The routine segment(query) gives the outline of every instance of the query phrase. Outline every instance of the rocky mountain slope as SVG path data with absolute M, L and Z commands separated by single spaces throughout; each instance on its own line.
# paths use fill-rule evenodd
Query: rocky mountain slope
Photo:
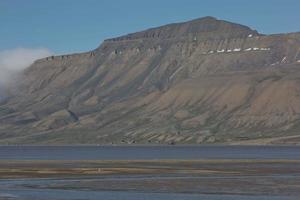
M 300 143 L 300 69 L 300 33 L 264 35 L 245 26 L 215 19 L 211 16 L 183 23 L 172 24 L 116 38 L 106 40 L 96 49 L 87 53 L 49 57 L 37 61 L 23 73 L 17 87 L 11 89 L 10 97 L 0 105 L 0 142 L 4 144 L 17 143 L 29 143 L 76 144 L 80 143 L 119 144 L 124 143 L 159 144 L 234 143 L 246 143 L 251 140 L 257 143 Z

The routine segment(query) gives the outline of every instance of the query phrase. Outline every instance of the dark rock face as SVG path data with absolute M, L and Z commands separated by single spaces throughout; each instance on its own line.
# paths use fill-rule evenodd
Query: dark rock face
M 51 57 L 36 61 L 32 66 L 23 73 L 20 83 L 9 99 L 0 104 L 0 133 L 1 143 L 133 143 L 162 143 L 166 144 L 191 143 L 230 143 L 253 140 L 257 143 L 274 143 L 283 141 L 287 143 L 300 143 L 298 135 L 300 104 L 299 88 L 300 84 L 300 33 L 269 35 L 263 35 L 247 27 L 209 17 L 188 22 L 168 25 L 104 41 L 99 48 L 87 53 Z

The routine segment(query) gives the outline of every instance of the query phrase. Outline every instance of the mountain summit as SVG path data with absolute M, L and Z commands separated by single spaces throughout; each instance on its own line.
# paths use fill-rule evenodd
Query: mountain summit
M 4 144 L 113 144 L 135 143 L 144 144 L 159 144 L 240 143 L 300 143 L 299 129 L 300 125 L 300 97 L 299 93 L 300 83 L 300 33 L 293 33 L 270 35 L 264 35 L 245 26 L 216 19 L 212 17 L 206 17 L 187 22 L 172 24 L 106 40 L 96 49 L 86 53 L 48 57 L 37 61 L 22 74 L 17 87 L 11 89 L 10 96 L 0 104 L 0 141 Z
M 156 28 L 152 28 L 141 32 L 129 34 L 125 36 L 118 37 L 118 38 L 109 39 L 106 41 L 113 41 L 130 40 L 150 38 L 163 39 L 177 38 L 195 37 L 199 37 L 202 39 L 216 39 L 242 37 L 246 36 L 250 34 L 257 35 L 257 32 L 252 30 L 248 27 L 233 23 L 219 20 L 213 17 L 205 17 L 182 23 L 176 23 L 163 26 Z

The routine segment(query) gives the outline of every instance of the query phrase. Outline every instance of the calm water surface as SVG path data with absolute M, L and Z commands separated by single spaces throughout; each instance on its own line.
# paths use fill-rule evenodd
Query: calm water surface
M 236 195 L 209 195 L 201 194 L 159 193 L 142 192 L 122 191 L 96 191 L 80 190 L 82 191 L 74 190 L 50 189 L 36 189 L 24 188 L 23 185 L 36 185 L 38 184 L 43 185 L 52 182 L 62 182 L 67 181 L 58 179 L 28 180 L 25 179 L 21 180 L 0 180 L 0 199 L 19 200 L 299 200 L 299 197 L 285 196 L 258 196 Z
M 300 160 L 300 147 L 294 146 L 200 146 L 150 146 L 146 147 L 136 146 L 0 146 L 0 160 L 132 160 L 167 159 L 182 159 L 186 160 L 191 159 L 275 159 Z M 81 191 L 76 190 L 46 189 L 32 188 L 23 186 L 41 182 L 40 185 L 47 184 L 47 181 L 67 181 L 65 180 L 41 180 L 26 179 L 22 180 L 0 180 L 0 199 L 11 200 L 92 200 L 298 200 L 298 197 L 276 196 L 267 196 L 211 195 L 189 194 L 155 193 L 143 193 L 124 191 L 89 191 L 85 190 Z
M 178 194 L 156 193 L 147 193 L 125 192 L 120 192 L 116 191 L 112 192 L 99 191 L 101 192 L 89 191 L 84 191 L 46 190 L 41 191 L 31 190 L 33 191 L 28 190 L 24 191 L 20 190 L 14 190 L 12 191 L 7 191 L 7 193 L 3 193 L 2 197 L 8 197 L 8 199 L 27 200 L 300 200 L 296 197 L 289 197 L 283 196 L 279 197 L 269 196 L 257 196 L 253 197 L 237 195 L 207 195 L 185 194 Z M 1 193 L 0 198 L 1 200 Z
M 159 159 L 182 159 L 186 160 L 191 159 L 300 159 L 300 146 L 149 146 L 145 147 L 139 146 L 0 146 L 0 160 L 136 160 Z

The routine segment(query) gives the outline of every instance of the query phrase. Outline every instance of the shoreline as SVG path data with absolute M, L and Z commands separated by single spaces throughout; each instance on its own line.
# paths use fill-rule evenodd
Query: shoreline
M 0 160 L 0 179 L 13 178 L 37 178 L 54 177 L 91 176 L 123 175 L 159 175 L 163 174 L 192 175 L 207 175 L 222 174 L 226 175 L 230 174 L 241 175 L 248 175 L 253 173 L 258 174 L 278 173 L 285 174 L 291 173 L 296 174 L 300 174 L 300 160 L 288 160 L 276 159 L 270 160 L 238 159 L 234 160 L 230 159 L 204 159 L 202 160 L 70 160 L 66 161 L 58 160 L 37 160 Z M 291 171 L 292 166 L 295 168 Z M 278 165 L 281 169 L 277 169 Z
M 4 144 L 0 144 L 0 147 L 299 147 L 300 143 L 298 144 L 256 144 L 250 143 L 236 142 L 234 143 L 225 143 L 205 144 L 7 144 L 9 145 Z
M 300 196 L 300 160 L 216 160 L 130 160 L 120 160 L 106 161 L 102 160 L 92 161 L 91 160 L 63 161 L 52 160 L 40 161 L 21 160 L 15 161 L 0 161 L 0 183 L 13 184 L 9 187 L 16 187 L 24 189 L 39 191 L 47 190 L 84 191 L 118 191 L 147 193 L 151 192 L 158 193 L 170 193 L 175 194 L 179 193 L 194 194 L 218 194 L 222 195 L 226 194 L 239 195 L 243 194 L 252 196 L 257 195 L 265 195 L 269 196 L 283 195 Z

